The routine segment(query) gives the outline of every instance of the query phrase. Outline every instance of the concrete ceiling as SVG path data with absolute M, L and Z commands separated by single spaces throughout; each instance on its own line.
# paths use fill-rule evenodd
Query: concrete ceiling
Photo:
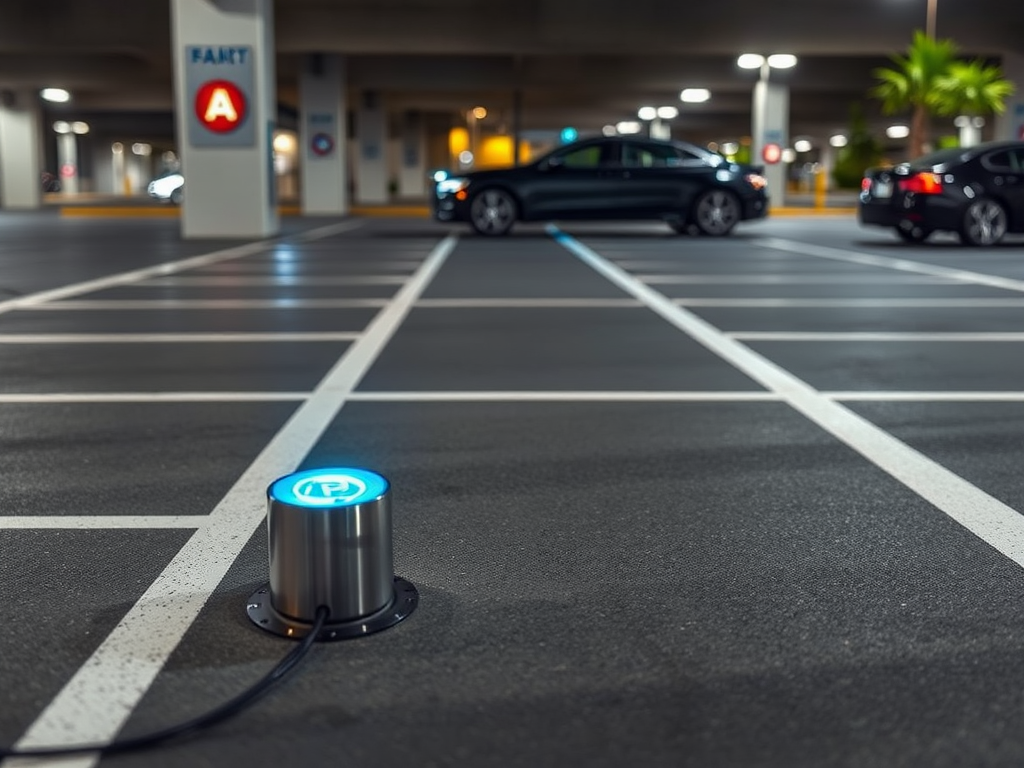
M 863 102 L 870 120 L 881 122 L 876 104 L 865 98 L 875 68 L 906 46 L 914 29 L 924 27 L 927 0 L 721 0 L 709 4 L 674 0 L 528 0 L 487 4 L 474 0 L 277 0 L 274 4 L 279 100 L 297 108 L 297 77 L 309 53 L 338 53 L 347 56 L 351 89 L 379 88 L 393 109 L 417 109 L 456 120 L 459 113 L 479 103 L 489 108 L 493 125 L 508 121 L 514 90 L 523 91 L 524 129 L 555 129 L 568 124 L 588 131 L 635 115 L 638 106 L 668 104 L 684 107 L 673 133 L 701 140 L 739 136 L 749 131 L 751 90 L 756 74 L 735 67 L 738 52 L 791 52 L 801 57 L 797 68 L 777 74 L 791 87 L 791 134 L 819 136 L 846 126 L 851 103 Z M 170 0 L 4 0 L 0 14 L 0 88 L 27 88 L 59 84 L 75 92 L 74 103 L 65 109 L 90 113 L 169 113 L 172 107 Z M 954 38 L 964 54 L 997 57 L 1007 52 L 1024 53 L 1024 10 L 1018 0 L 938 0 L 937 34 Z M 677 94 L 687 85 L 711 88 L 713 99 L 704 105 L 680 105 Z

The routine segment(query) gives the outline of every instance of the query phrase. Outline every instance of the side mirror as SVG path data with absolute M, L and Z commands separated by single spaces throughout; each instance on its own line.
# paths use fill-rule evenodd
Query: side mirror
M 564 159 L 560 157 L 552 157 L 545 161 L 542 167 L 544 171 L 553 171 L 564 167 Z

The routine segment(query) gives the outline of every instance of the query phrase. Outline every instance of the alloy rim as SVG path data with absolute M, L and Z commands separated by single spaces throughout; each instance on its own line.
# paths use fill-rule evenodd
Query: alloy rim
M 496 190 L 486 190 L 474 200 L 472 207 L 473 222 L 479 230 L 487 232 L 498 232 L 503 231 L 511 225 L 514 214 L 512 202 L 505 194 Z
M 717 234 L 729 231 L 734 225 L 738 218 L 738 210 L 736 202 L 730 194 L 720 191 L 716 191 L 709 194 L 702 199 L 698 207 L 697 216 L 703 230 L 707 232 Z
M 968 210 L 968 231 L 972 241 L 984 245 L 995 244 L 1001 240 L 1006 230 L 1006 215 L 999 205 L 990 201 L 974 203 Z

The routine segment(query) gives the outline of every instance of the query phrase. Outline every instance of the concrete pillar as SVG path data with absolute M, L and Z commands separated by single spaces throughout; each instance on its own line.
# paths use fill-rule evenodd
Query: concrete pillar
M 994 139 L 1013 140 L 1024 140 L 1024 55 L 1018 54 L 1003 54 L 1002 59 L 1002 67 L 1004 76 L 1016 85 L 1015 93 L 1007 99 L 1005 112 L 996 119 Z
M 789 92 L 787 86 L 769 82 L 766 75 L 762 74 L 761 78 L 754 88 L 752 111 L 753 118 L 752 135 L 752 164 L 764 166 L 772 207 L 784 205 L 786 193 L 786 164 L 782 162 L 771 164 L 766 163 L 763 158 L 763 149 L 768 144 L 776 144 L 785 149 L 788 145 Z
M 276 116 L 276 92 L 272 0 L 172 0 L 171 7 L 176 103 L 176 123 L 182 171 L 185 180 L 182 213 L 182 233 L 185 238 L 226 237 L 266 237 L 279 232 L 272 145 Z
M 299 133 L 302 188 L 301 193 L 302 214 L 307 215 L 345 215 L 348 211 L 348 161 L 346 149 L 347 116 L 344 60 L 340 56 L 316 54 L 308 58 L 299 82 L 300 102 L 300 129 Z
M 421 113 L 410 111 L 404 114 L 402 120 L 398 169 L 398 197 L 408 199 L 425 197 L 427 193 L 426 140 L 424 121 Z
M 364 91 L 361 96 L 356 118 L 357 163 L 355 178 L 356 185 L 355 192 L 356 201 L 361 204 L 386 204 L 389 200 L 387 171 L 388 167 L 386 155 L 387 117 L 380 93 L 376 91 Z
M 41 143 L 40 112 L 35 94 L 27 91 L 5 91 L 0 94 L 0 207 L 7 209 L 30 209 L 39 208 L 41 203 Z
M 652 139 L 671 140 L 671 125 L 669 121 L 660 118 L 656 118 L 650 122 L 649 134 Z
M 62 192 L 69 194 L 77 194 L 80 190 L 80 173 L 78 159 L 77 134 L 68 131 L 57 134 L 57 159 Z

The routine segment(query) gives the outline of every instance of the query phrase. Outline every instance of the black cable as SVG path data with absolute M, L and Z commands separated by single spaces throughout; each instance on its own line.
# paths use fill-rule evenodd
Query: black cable
M 90 744 L 20 749 L 8 749 L 0 747 L 0 759 L 11 757 L 48 757 L 87 753 L 96 753 L 107 755 L 136 751 L 152 747 L 171 739 L 213 726 L 237 714 L 255 701 L 290 672 L 308 653 L 327 620 L 330 610 L 322 605 L 317 610 L 314 622 L 309 632 L 293 650 L 259 681 L 246 691 L 211 711 L 187 721 L 158 731 L 104 744 Z

